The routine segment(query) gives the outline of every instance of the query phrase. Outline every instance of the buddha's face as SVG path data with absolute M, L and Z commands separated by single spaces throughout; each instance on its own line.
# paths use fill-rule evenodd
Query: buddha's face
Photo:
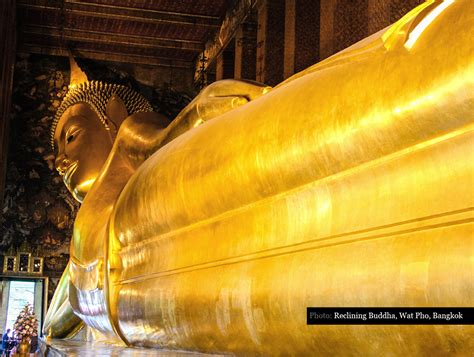
M 99 117 L 89 105 L 84 103 L 78 103 L 67 109 L 59 120 L 54 137 L 56 150 L 56 159 L 55 164 L 58 171 L 63 178 L 64 183 L 75 199 L 82 203 L 85 196 L 98 176 L 112 148 L 113 140 L 109 132 L 100 121 Z

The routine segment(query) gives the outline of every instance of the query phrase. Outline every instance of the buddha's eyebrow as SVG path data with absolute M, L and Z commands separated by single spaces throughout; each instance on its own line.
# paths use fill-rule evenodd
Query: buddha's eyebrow
M 70 129 L 72 127 L 76 125 L 76 121 L 82 117 L 84 117 L 81 115 L 73 115 L 75 116 L 71 116 L 65 124 L 61 127 L 60 138 L 65 137 L 65 136 Z
M 54 147 L 54 154 L 57 155 L 58 153 L 58 147 L 61 140 L 65 140 L 67 131 L 71 126 L 75 124 L 75 121 L 78 116 L 79 115 L 74 115 L 70 117 L 69 117 L 67 121 L 64 125 L 62 125 L 58 135 L 55 134 L 54 139 L 55 144 Z M 56 131 L 59 130 L 57 126 Z

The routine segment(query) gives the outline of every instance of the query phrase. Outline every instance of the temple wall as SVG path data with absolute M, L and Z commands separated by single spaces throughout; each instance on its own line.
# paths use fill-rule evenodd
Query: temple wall
M 9 115 L 11 104 L 11 100 L 13 73 L 13 64 L 15 55 L 16 41 L 16 30 L 15 25 L 16 19 L 15 15 L 14 0 L 0 1 L 0 53 L 2 54 L 0 60 L 0 207 L 2 202 L 4 189 L 7 152 L 9 128 Z

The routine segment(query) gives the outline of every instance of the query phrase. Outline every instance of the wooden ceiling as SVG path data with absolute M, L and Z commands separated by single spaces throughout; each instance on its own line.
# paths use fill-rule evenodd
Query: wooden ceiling
M 194 68 L 196 58 L 203 50 L 206 42 L 218 32 L 227 9 L 233 4 L 233 0 L 21 0 L 17 0 L 18 38 L 18 53 L 35 53 L 55 55 L 65 55 L 68 49 L 72 49 L 75 55 L 93 59 L 166 66 Z

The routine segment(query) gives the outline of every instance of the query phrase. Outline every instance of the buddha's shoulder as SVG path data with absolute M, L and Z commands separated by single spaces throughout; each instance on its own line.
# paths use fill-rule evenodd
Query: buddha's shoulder
M 160 128 L 164 128 L 169 125 L 170 121 L 167 117 L 159 113 L 153 112 L 136 112 L 127 117 L 122 124 L 121 127 L 129 127 L 127 128 L 136 127 L 149 127 L 151 126 Z

